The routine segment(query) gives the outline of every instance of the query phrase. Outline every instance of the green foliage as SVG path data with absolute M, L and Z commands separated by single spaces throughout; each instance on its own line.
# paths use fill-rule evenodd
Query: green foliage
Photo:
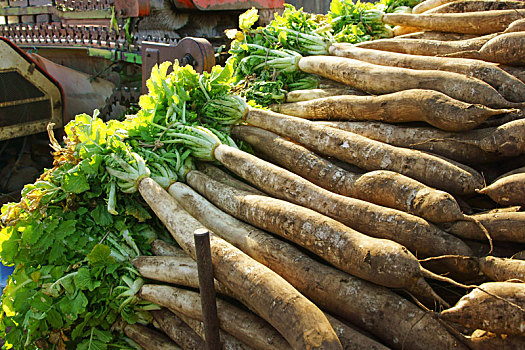
M 110 344 L 121 344 L 123 349 L 133 349 L 109 330 L 116 321 L 136 322 L 146 316 L 141 310 L 150 306 L 132 298 L 119 298 L 123 290 L 130 290 L 130 286 L 121 279 L 125 276 L 136 281 L 138 277 L 130 262 L 135 255 L 146 253 L 158 227 L 152 216 L 136 195 L 119 196 L 115 200 L 115 207 L 121 214 L 117 216 L 109 214 L 103 194 L 110 188 L 104 160 L 111 151 L 123 151 L 123 133 L 115 123 L 105 124 L 95 116 L 80 115 L 65 128 L 68 138 L 65 149 L 55 143 L 55 168 L 46 171 L 39 180 L 23 189 L 21 202 L 5 204 L 1 209 L 0 246 L 0 257 L 3 263 L 17 265 L 2 296 L 2 311 L 0 317 L 0 331 L 4 332 L 7 326 L 14 328 L 5 336 L 7 347 L 31 349 L 44 348 L 103 348 Z M 135 245 L 129 245 L 130 238 Z M 139 246 L 144 248 L 137 252 Z

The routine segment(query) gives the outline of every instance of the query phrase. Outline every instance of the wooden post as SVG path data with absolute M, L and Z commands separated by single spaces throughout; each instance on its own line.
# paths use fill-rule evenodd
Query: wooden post
M 205 334 L 205 340 L 206 350 L 221 350 L 219 331 L 219 322 L 217 314 L 216 297 L 216 293 L 214 285 L 213 268 L 211 256 L 209 233 L 208 229 L 199 229 L 194 232 L 194 238 L 195 242 L 200 292 Z

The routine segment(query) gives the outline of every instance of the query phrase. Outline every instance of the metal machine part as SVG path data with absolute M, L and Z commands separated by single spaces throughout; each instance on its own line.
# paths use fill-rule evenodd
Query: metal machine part
M 209 71 L 215 64 L 215 60 L 213 48 L 207 40 L 200 38 L 184 38 L 177 45 L 151 42 L 142 42 L 142 92 L 147 93 L 146 81 L 150 77 L 153 66 L 168 60 L 171 61 L 177 59 L 182 66 L 188 64 L 193 66 L 197 72 Z
M 40 67 L 26 54 L 6 39 L 0 37 L 0 85 L 0 140 L 5 140 L 46 131 L 47 123 L 54 123 L 58 128 L 63 126 L 63 93 L 59 83 Z

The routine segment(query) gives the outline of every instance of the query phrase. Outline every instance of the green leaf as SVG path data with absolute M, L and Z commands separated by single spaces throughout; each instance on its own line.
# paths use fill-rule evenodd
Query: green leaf
M 64 244 L 61 242 L 55 242 L 52 246 L 51 250 L 48 255 L 48 262 L 51 264 L 59 264 L 63 262 L 65 257 L 65 252 L 66 252 Z
M 53 328 L 58 329 L 62 328 L 64 323 L 61 315 L 58 311 L 54 309 L 47 310 L 47 314 L 46 319 Z
M 10 241 L 6 241 L 2 244 L 1 259 L 4 263 L 13 263 L 18 253 L 19 249 L 19 244 L 20 243 L 15 240 L 8 240 Z
M 94 265 L 104 263 L 111 263 L 115 261 L 110 257 L 111 251 L 111 250 L 109 246 L 102 244 L 97 244 L 91 251 L 87 256 L 86 258 L 90 265 Z
M 149 219 L 151 219 L 151 215 L 149 213 L 143 206 L 136 202 L 131 202 L 131 201 L 126 204 L 126 215 L 128 215 L 132 216 L 138 220 L 139 222 L 143 222 Z
M 73 280 L 71 277 L 69 277 L 62 280 L 61 279 L 60 285 L 65 289 L 67 293 L 72 294 L 76 293 L 75 292 L 75 288 Z
M 103 343 L 102 341 L 90 338 L 90 339 L 85 340 L 77 346 L 77 350 L 107 350 L 107 344 Z
M 108 342 L 110 342 L 113 338 L 112 334 L 108 331 L 103 331 L 99 329 L 95 328 L 93 330 L 93 334 L 97 339 L 107 343 Z
M 62 189 L 67 192 L 78 193 L 76 194 L 89 190 L 90 187 L 85 175 L 79 172 L 75 172 L 71 173 L 65 173 L 62 184 Z
M 112 224 L 113 223 L 113 219 L 111 214 L 107 211 L 106 207 L 102 205 L 97 205 L 97 206 L 90 214 L 91 216 L 94 220 L 96 224 L 103 226 L 108 226 Z
M 80 290 L 89 289 L 89 291 L 92 291 L 101 285 L 101 283 L 103 282 L 92 279 L 89 268 L 80 268 L 77 272 L 77 273 L 74 277 L 75 286 Z
M 75 295 L 71 298 L 62 298 L 59 304 L 60 310 L 64 314 L 66 319 L 70 322 L 74 322 L 78 317 L 78 315 L 84 312 L 86 307 L 88 304 L 88 300 L 83 292 L 77 291 Z
M 79 165 L 80 168 L 84 173 L 92 175 L 97 174 L 99 170 L 102 163 L 104 157 L 100 154 L 94 154 L 93 156 L 80 162 Z
M 51 233 L 49 234 L 54 233 L 56 237 L 56 239 L 60 240 L 65 238 L 75 233 L 76 229 L 77 220 L 74 220 L 70 219 L 68 220 L 62 221 L 56 229 L 55 232 L 49 232 Z
M 53 304 L 53 300 L 51 297 L 44 294 L 40 292 L 37 292 L 33 297 L 29 302 L 30 302 L 32 308 L 38 311 L 47 312 L 50 310 Z

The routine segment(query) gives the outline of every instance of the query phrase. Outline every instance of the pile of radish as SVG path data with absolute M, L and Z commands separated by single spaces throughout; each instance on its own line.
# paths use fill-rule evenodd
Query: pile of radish
M 133 305 L 147 305 L 149 317 L 121 317 L 110 328 L 144 349 L 203 349 L 205 340 L 193 232 L 204 227 L 211 232 L 211 247 L 222 348 L 226 349 L 525 349 L 525 198 L 525 25 L 525 2 L 509 0 L 427 0 L 412 8 L 412 13 L 366 8 L 360 25 L 378 25 L 368 41 L 340 42 L 341 34 L 318 30 L 331 19 L 333 28 L 343 19 L 313 17 L 291 9 L 267 28 L 252 30 L 257 14 L 252 9 L 242 16 L 227 65 L 200 75 L 188 67 L 162 65 L 153 69 L 148 95 L 141 96 L 141 111 L 122 122 L 103 123 L 97 116 L 80 116 L 67 127 L 66 148 L 51 137 L 55 152 L 55 170 L 71 162 L 71 168 L 56 181 L 80 172 L 87 182 L 94 173 L 85 159 L 100 164 L 98 179 L 107 196 L 107 212 L 115 217 L 129 213 L 121 203 L 131 200 L 159 219 L 172 237 L 156 235 L 126 269 L 142 277 L 123 293 Z M 2 210 L 3 248 L 16 246 L 33 227 L 21 229 L 21 239 L 6 234 L 24 218 L 20 212 L 46 212 L 48 204 L 33 203 L 28 195 L 21 204 Z M 29 349 L 39 349 L 43 337 L 47 345 L 67 343 L 65 334 L 54 344 L 50 336 L 89 323 L 82 319 L 66 330 L 56 329 L 53 322 L 37 328 L 44 334 Z M 332 12 L 351 18 L 344 11 L 345 0 L 333 1 Z M 76 341 L 81 350 L 101 347 L 81 347 L 98 334 L 94 326 L 90 338 Z M 10 295 L 16 295 L 17 281 L 11 280 Z M 273 36 L 286 22 L 285 34 Z M 133 241 L 126 232 L 122 240 Z M 53 178 L 48 172 L 41 179 Z
M 519 1 L 459 0 L 430 10 L 433 0 L 427 0 L 414 9 L 414 14 L 385 14 L 382 19 L 386 24 L 399 25 L 393 32 L 415 33 L 356 44 L 332 43 L 326 51 L 333 56 L 304 56 L 267 50 L 266 66 L 282 69 L 290 57 L 294 63 L 284 68 L 322 76 L 326 88 L 288 91 L 285 103 L 274 104 L 271 111 L 252 107 L 236 96 L 212 99 L 203 107 L 203 115 L 231 127 L 232 138 L 249 144 L 256 155 L 217 142 L 206 151 L 221 167 L 204 163 L 185 174 L 186 185 L 177 182 L 164 191 L 152 181 L 142 180 L 138 190 L 169 229 L 182 249 L 195 256 L 188 234 L 202 225 L 213 232 L 212 251 L 219 294 L 236 299 L 275 328 L 293 348 L 302 349 L 422 349 L 488 349 L 525 348 L 525 262 L 519 258 L 525 242 L 525 216 L 520 206 L 525 205 L 525 126 L 523 117 L 525 94 L 523 50 L 525 37 L 518 27 L 525 5 Z M 133 262 L 144 277 L 197 289 L 196 268 L 179 270 L 194 263 L 179 250 L 171 256 L 141 257 Z M 140 296 L 188 318 L 193 316 L 177 302 L 167 301 L 184 293 L 173 288 L 146 284 Z M 255 349 L 273 349 L 279 341 L 261 326 L 250 342 L 241 334 L 236 336 Z M 278 290 L 286 285 L 295 289 L 326 314 L 328 325 L 314 310 L 296 309 L 299 298 L 291 302 L 288 292 Z M 223 330 L 235 336 L 232 323 L 224 310 Z M 254 277 L 261 265 L 276 275 L 272 277 Z M 241 259 L 237 254 L 247 254 L 246 265 L 229 263 Z M 154 297 L 145 287 L 160 291 Z M 240 250 L 229 254 L 229 244 Z M 303 324 L 298 318 L 318 321 Z M 327 330 L 331 326 L 337 337 Z

